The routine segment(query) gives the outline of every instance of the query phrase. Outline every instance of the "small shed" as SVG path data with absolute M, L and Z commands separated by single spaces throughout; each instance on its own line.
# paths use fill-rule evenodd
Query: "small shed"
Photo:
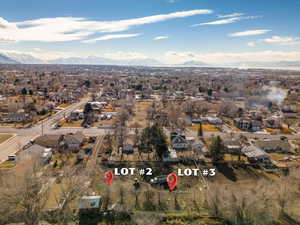
M 102 197 L 100 196 L 84 196 L 80 199 L 79 208 L 81 210 L 85 210 L 96 209 L 100 209 L 102 204 Z

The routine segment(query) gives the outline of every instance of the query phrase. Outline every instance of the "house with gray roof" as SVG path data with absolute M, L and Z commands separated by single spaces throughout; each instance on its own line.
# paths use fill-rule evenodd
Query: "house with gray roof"
M 241 149 L 242 152 L 247 158 L 250 163 L 271 163 L 271 160 L 269 154 L 264 151 L 258 147 L 254 146 L 247 146 Z
M 268 153 L 291 153 L 292 147 L 288 141 L 286 140 L 261 140 L 263 141 L 258 141 L 254 144 L 263 150 Z
M 50 160 L 52 156 L 52 150 L 51 148 L 47 148 L 37 144 L 33 144 L 33 145 L 26 149 L 20 152 L 17 156 L 17 161 L 30 160 L 32 160 L 39 163 L 48 163 Z

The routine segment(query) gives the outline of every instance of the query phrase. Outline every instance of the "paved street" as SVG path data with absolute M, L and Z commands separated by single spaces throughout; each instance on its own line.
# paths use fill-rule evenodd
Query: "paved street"
M 89 98 L 83 98 L 80 102 L 72 104 L 71 106 L 42 121 L 30 128 L 20 128 L 4 127 L 0 127 L 0 133 L 12 133 L 17 134 L 17 136 L 4 143 L 0 145 L 0 163 L 6 160 L 8 156 L 14 154 L 21 148 L 31 140 L 38 136 L 42 135 L 42 131 L 44 134 L 59 133 L 51 127 L 65 116 L 69 115 L 73 111 L 77 109 L 82 105 L 86 104 L 89 100 Z M 70 132 L 67 128 L 60 131 L 62 133 L 66 133 Z

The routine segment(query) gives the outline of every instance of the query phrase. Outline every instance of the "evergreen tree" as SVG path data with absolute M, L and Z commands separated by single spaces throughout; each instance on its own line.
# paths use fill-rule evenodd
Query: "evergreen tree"
M 224 145 L 222 139 L 221 140 L 220 136 L 216 136 L 218 137 L 214 138 L 210 147 L 210 152 L 213 159 L 213 161 L 218 161 L 223 160 Z
M 155 151 L 159 159 L 163 159 L 162 158 L 167 151 L 168 149 L 167 140 L 166 136 L 163 131 L 163 130 L 159 125 L 155 124 L 154 125 L 143 129 L 141 136 L 140 134 L 139 150 Z
M 203 133 L 202 122 L 199 123 L 198 132 L 198 137 L 202 137 L 203 135 Z

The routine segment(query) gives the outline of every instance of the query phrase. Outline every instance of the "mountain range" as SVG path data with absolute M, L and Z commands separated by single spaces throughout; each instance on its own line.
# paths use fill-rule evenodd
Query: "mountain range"
M 19 64 L 19 62 L 6 56 L 7 55 L 0 54 L 0 64 Z
M 0 55 L 0 64 L 70 64 L 93 65 L 114 65 L 137 66 L 162 66 L 185 67 L 223 67 L 221 66 L 229 67 L 252 68 L 283 68 L 287 69 L 292 68 L 300 68 L 300 61 L 285 61 L 263 62 L 244 62 L 226 63 L 222 65 L 208 64 L 204 62 L 198 61 L 187 61 L 181 64 L 172 65 L 168 65 L 164 64 L 157 60 L 149 58 L 139 59 L 111 59 L 103 57 L 94 56 L 82 57 L 77 57 L 59 58 L 52 60 L 45 60 L 39 59 L 35 57 L 30 54 L 20 53 L 2 52 Z

